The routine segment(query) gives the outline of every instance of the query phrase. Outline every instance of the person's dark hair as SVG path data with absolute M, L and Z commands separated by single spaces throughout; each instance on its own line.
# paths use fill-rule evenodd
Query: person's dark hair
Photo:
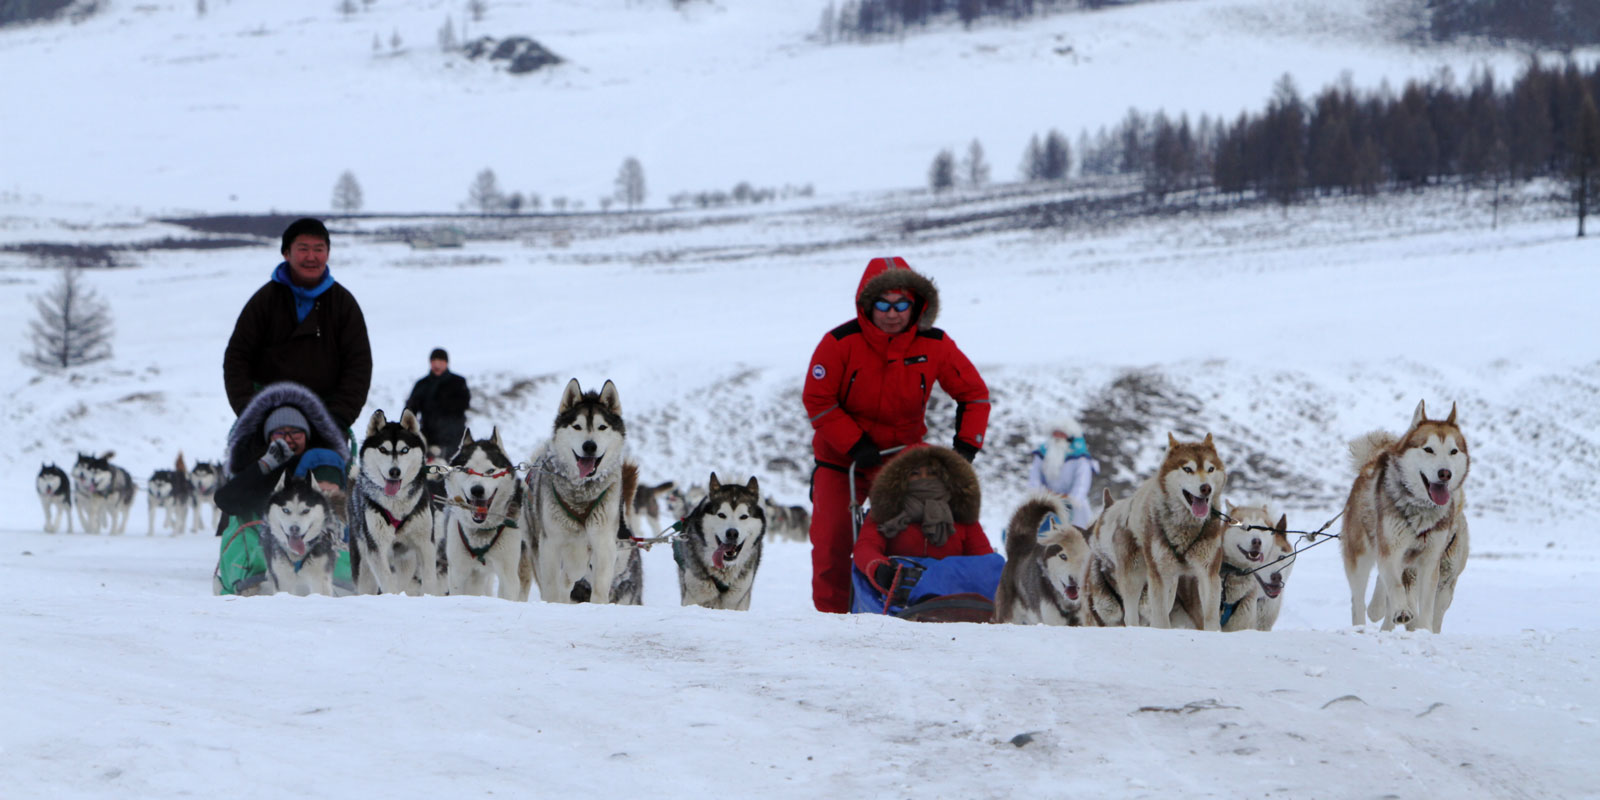
M 448 362 L 449 360 L 448 354 L 446 350 L 442 348 L 435 348 L 430 355 L 430 360 L 440 360 Z
M 314 218 L 302 218 L 291 223 L 282 235 L 282 242 L 280 253 L 286 254 L 294 240 L 301 235 L 308 235 L 320 238 L 331 247 L 331 240 L 328 230 L 322 221 Z

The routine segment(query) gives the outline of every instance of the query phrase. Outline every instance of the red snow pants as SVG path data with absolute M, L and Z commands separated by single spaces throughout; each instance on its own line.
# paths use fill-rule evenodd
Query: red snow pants
M 854 535 L 850 513 L 849 477 L 846 470 L 820 464 L 814 469 L 812 487 L 813 510 L 809 535 L 812 546 L 814 607 L 820 612 L 835 613 L 848 613 L 850 609 L 851 577 L 851 560 L 854 543 Z M 872 481 L 879 468 L 875 468 L 868 471 L 856 470 L 856 501 L 865 504 Z

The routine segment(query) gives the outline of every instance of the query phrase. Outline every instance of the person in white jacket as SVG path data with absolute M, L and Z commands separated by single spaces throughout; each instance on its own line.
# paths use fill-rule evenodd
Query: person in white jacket
M 1062 496 L 1068 503 L 1071 514 L 1070 524 L 1085 530 L 1093 520 L 1088 499 L 1093 476 L 1099 472 L 1099 463 L 1089 455 L 1081 426 L 1074 418 L 1064 418 L 1051 425 L 1049 438 L 1034 451 L 1028 482 L 1029 488 L 1043 488 Z

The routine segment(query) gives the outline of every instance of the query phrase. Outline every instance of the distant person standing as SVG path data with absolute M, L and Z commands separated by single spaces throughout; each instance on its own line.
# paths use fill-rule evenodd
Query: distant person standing
M 420 417 L 423 435 L 430 447 L 439 448 L 439 457 L 447 461 L 455 455 L 466 427 L 465 415 L 470 403 L 470 391 L 464 378 L 450 371 L 448 353 L 442 348 L 434 348 L 429 357 L 430 373 L 417 382 L 404 406 Z
M 1050 425 L 1050 437 L 1034 451 L 1028 482 L 1029 488 L 1043 488 L 1067 499 L 1071 514 L 1070 524 L 1086 531 L 1093 519 L 1089 496 L 1092 479 L 1099 471 L 1099 462 L 1089 455 L 1082 428 L 1074 418 L 1063 418 Z
M 353 295 L 334 279 L 327 265 L 332 242 L 322 221 L 304 217 L 290 224 L 282 236 L 281 253 L 285 259 L 271 273 L 270 280 L 249 299 L 239 316 L 224 353 L 223 374 L 227 397 L 236 414 L 241 414 L 254 396 L 268 385 L 284 381 L 299 383 L 317 396 L 340 427 L 349 429 L 366 403 L 372 372 L 371 349 L 363 314 Z

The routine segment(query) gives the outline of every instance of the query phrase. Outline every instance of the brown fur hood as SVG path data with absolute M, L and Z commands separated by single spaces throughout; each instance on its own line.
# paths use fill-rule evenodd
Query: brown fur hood
M 871 302 L 889 290 L 908 290 L 914 295 L 913 318 L 918 329 L 927 329 L 933 326 L 940 309 L 938 289 L 931 279 L 911 269 L 903 257 L 871 258 L 863 274 L 855 298 L 858 315 L 863 322 L 871 322 Z
M 949 504 L 955 523 L 977 523 L 981 504 L 981 492 L 979 482 L 973 467 L 955 451 L 944 447 L 928 445 L 918 445 L 907 449 L 887 463 L 873 482 L 870 492 L 872 518 L 879 523 L 900 515 L 907 494 L 910 472 L 924 464 L 934 464 L 946 477 L 950 492 Z

